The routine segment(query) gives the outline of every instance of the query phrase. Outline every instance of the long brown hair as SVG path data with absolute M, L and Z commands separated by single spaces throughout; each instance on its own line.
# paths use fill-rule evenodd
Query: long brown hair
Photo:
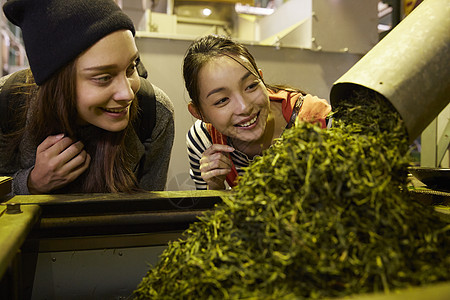
M 29 93 L 26 109 L 33 106 L 33 112 L 28 114 L 30 119 L 25 126 L 25 132 L 33 132 L 32 138 L 35 145 L 39 145 L 47 136 L 62 133 L 76 141 L 81 140 L 85 146 L 85 150 L 90 154 L 91 160 L 89 168 L 73 182 L 54 192 L 61 193 L 129 192 L 138 191 L 138 186 L 137 180 L 133 172 L 130 159 L 137 154 L 126 146 L 126 140 L 134 131 L 132 124 L 137 115 L 137 100 L 133 101 L 130 110 L 130 120 L 127 128 L 119 132 L 110 132 L 94 126 L 81 126 L 77 124 L 77 120 L 76 67 L 75 60 L 64 67 L 42 85 L 37 87 L 37 94 Z M 36 102 L 31 104 L 31 100 Z
M 266 87 L 266 88 L 276 92 L 283 90 L 299 92 L 305 94 L 302 90 L 285 85 L 278 84 L 276 85 L 270 85 L 265 83 L 259 72 L 255 59 L 249 51 L 244 45 L 237 42 L 228 37 L 211 34 L 201 37 L 192 43 L 186 52 L 183 63 L 183 75 L 186 87 L 192 102 L 201 114 L 201 109 L 199 97 L 199 84 L 198 75 L 203 66 L 213 59 L 223 56 L 227 56 L 234 60 L 245 68 L 255 76 L 260 79 Z M 246 59 L 250 64 L 250 67 L 245 61 Z

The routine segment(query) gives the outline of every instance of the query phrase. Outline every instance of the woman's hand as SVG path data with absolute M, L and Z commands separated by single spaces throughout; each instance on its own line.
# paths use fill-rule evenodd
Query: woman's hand
M 331 107 L 326 100 L 307 94 L 304 98 L 302 106 L 298 115 L 298 119 L 302 121 L 310 122 L 312 123 L 319 122 L 322 128 L 326 128 L 326 123 L 325 119 L 330 112 L 331 111 Z
M 43 194 L 62 187 L 73 181 L 88 168 L 91 158 L 84 149 L 84 145 L 80 141 L 76 142 L 70 138 L 60 134 L 47 137 L 37 148 L 35 165 L 28 178 L 28 187 L 31 194 Z
M 227 153 L 233 152 L 235 148 L 225 145 L 218 144 L 214 144 L 206 150 L 205 150 L 200 161 L 200 166 L 201 176 L 206 183 L 208 184 L 208 188 L 212 190 L 218 190 L 225 189 L 225 180 L 232 167 L 232 163 Z

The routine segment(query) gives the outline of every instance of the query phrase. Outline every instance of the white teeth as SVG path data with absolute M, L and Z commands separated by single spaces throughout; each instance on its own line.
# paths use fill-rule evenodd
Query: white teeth
M 105 111 L 113 113 L 119 113 L 123 111 L 124 110 L 123 108 L 117 109 L 112 109 L 104 108 Z
M 256 122 L 257 118 L 257 114 L 253 119 L 243 124 L 239 124 L 238 126 L 243 127 L 247 127 L 251 125 Z

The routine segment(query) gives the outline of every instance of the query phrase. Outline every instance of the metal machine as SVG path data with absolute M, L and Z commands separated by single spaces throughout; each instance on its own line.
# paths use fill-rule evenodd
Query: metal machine
M 150 264 L 156 264 L 159 255 L 166 247 L 168 242 L 180 238 L 183 231 L 203 213 L 213 208 L 215 204 L 221 201 L 220 197 L 225 192 L 203 191 L 187 191 L 183 192 L 150 192 L 131 195 L 111 194 L 65 195 L 40 195 L 16 196 L 0 204 L 0 299 L 109 299 L 113 296 L 118 299 L 129 296 L 146 273 Z
M 392 103 L 404 120 L 409 136 L 410 143 L 415 140 L 426 127 L 450 102 L 450 34 L 448 30 L 450 26 L 450 6 L 447 0 L 427 0 L 422 3 L 409 15 L 402 21 L 345 74 L 335 82 L 331 90 L 330 99 L 333 107 L 339 106 L 339 101 L 348 96 L 356 89 L 370 89 L 382 95 Z

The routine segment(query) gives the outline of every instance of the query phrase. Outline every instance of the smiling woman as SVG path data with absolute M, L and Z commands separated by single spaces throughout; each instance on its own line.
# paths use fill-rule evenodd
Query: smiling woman
M 331 108 L 327 101 L 305 93 L 298 89 L 279 85 L 266 85 L 263 79 L 262 72 L 257 66 L 253 57 L 244 46 L 228 38 L 214 35 L 208 35 L 197 40 L 190 46 L 184 59 L 183 72 L 185 82 L 191 101 L 188 105 L 189 112 L 198 119 L 187 134 L 187 142 L 191 177 L 195 183 L 197 189 L 225 189 L 225 180 L 231 187 L 235 186 L 238 175 L 242 175 L 245 169 L 254 158 L 270 147 L 286 128 L 290 128 L 297 119 L 318 124 L 322 127 L 326 126 L 325 119 Z
M 168 166 L 174 137 L 173 107 L 171 101 L 163 91 L 147 82 L 138 74 L 139 54 L 134 40 L 135 28 L 130 18 L 111 0 L 8 0 L 3 8 L 8 20 L 21 28 L 31 70 L 26 70 L 0 79 L 0 88 L 11 90 L 17 110 L 12 113 L 13 117 L 2 124 L 0 135 L 0 175 L 13 177 L 12 194 L 82 193 L 97 192 L 130 192 L 142 190 L 161 190 L 165 188 Z M 140 104 L 143 100 L 156 102 L 148 106 L 154 108 L 151 115 L 155 120 L 155 126 L 141 138 L 141 129 L 134 126 L 142 115 L 148 115 L 145 110 L 138 114 Z
M 77 78 L 77 105 L 79 122 L 83 125 L 91 124 L 108 131 L 117 132 L 125 129 L 129 122 L 129 111 L 135 95 L 140 87 L 139 76 L 135 70 L 138 58 L 138 52 L 131 32 L 127 30 L 121 30 L 113 33 L 103 38 L 85 52 L 76 60 Z

